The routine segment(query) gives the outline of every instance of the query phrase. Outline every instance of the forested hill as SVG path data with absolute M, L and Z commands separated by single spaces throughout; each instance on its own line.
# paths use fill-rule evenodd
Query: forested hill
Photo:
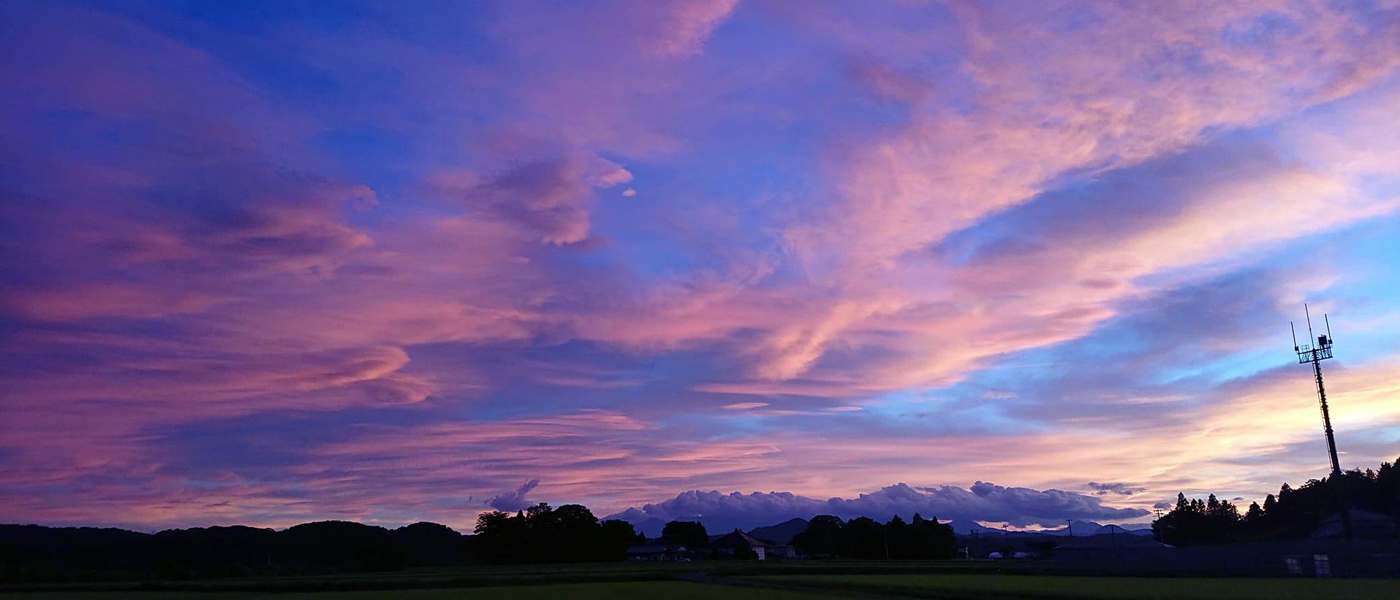
M 1400 469 L 1393 463 L 1386 462 L 1377 470 L 1354 470 L 1322 479 L 1311 480 L 1296 488 L 1284 483 L 1278 494 L 1268 494 L 1262 505 L 1254 501 L 1242 514 L 1237 506 L 1212 494 L 1206 499 L 1189 499 L 1179 493 L 1176 504 L 1170 512 L 1153 522 L 1153 534 L 1159 541 L 1178 546 L 1235 542 L 1293 540 L 1304 539 L 1314 534 L 1327 518 L 1342 514 L 1344 509 L 1350 514 L 1362 511 L 1394 520 L 1400 516 Z
M 121 579 L 199 576 L 232 576 L 269 573 L 311 573 L 392 570 L 412 566 L 456 563 L 464 560 L 468 551 L 467 538 L 449 527 L 432 523 L 419 523 L 394 529 L 341 521 L 326 521 L 298 525 L 281 531 L 241 526 L 165 530 L 150 534 L 112 528 L 69 527 L 53 528 L 34 525 L 0 525 L 0 559 L 6 580 L 63 580 L 79 575 Z
M 641 541 L 629 524 L 619 521 L 598 521 L 587 508 L 575 504 L 553 508 L 541 503 L 515 515 L 493 512 L 482 514 L 474 535 L 464 535 L 444 525 L 422 522 L 394 529 L 343 521 L 326 521 L 302 524 L 281 530 L 236 526 L 167 530 L 152 534 L 109 528 L 0 525 L 0 580 L 15 581 L 129 580 L 393 571 L 406 568 L 464 563 L 621 561 L 628 547 Z

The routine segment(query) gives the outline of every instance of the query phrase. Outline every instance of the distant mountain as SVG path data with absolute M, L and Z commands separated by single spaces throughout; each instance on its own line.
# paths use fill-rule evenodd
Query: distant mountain
M 1095 535 L 1110 534 L 1114 533 L 1121 534 L 1126 534 L 1138 536 L 1151 536 L 1152 532 L 1150 525 L 1142 524 L 1125 524 L 1123 525 L 1107 525 L 1095 531 Z
M 995 534 L 1002 534 L 1001 530 L 996 529 L 984 526 L 974 521 L 968 520 L 958 520 L 954 519 L 948 523 L 953 529 L 955 534 L 965 536 L 972 535 L 975 531 L 978 535 Z
M 652 517 L 631 523 L 634 527 L 635 531 L 644 535 L 648 538 L 659 538 L 666 523 L 667 522 L 655 517 Z M 607 518 L 617 518 L 616 514 Z
M 750 536 L 775 543 L 784 545 L 789 544 L 793 537 L 807 529 L 808 521 L 801 518 L 794 518 L 782 523 L 756 528 L 748 532 Z
M 1044 530 L 1041 533 L 1048 535 L 1059 536 L 1067 536 L 1072 535 L 1078 537 L 1086 537 L 1101 532 L 1106 533 L 1110 532 L 1102 524 L 1091 521 L 1076 521 L 1071 522 L 1068 527 L 1062 527 Z
M 1074 521 L 1072 532 L 1075 537 L 1084 537 L 1098 535 L 1127 534 L 1141 536 L 1152 536 L 1150 525 L 1145 524 L 1105 525 L 1089 521 Z M 1070 535 L 1070 529 L 1067 527 L 1043 531 L 1046 535 L 1065 536 Z

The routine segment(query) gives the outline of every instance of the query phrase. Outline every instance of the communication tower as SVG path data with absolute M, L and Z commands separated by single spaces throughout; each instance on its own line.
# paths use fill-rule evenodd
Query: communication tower
M 1327 333 L 1324 335 L 1314 336 L 1307 305 L 1305 303 L 1305 316 L 1307 320 L 1309 343 L 1300 346 L 1296 338 L 1296 331 L 1291 321 L 1290 328 L 1293 334 L 1294 348 L 1299 364 L 1311 363 L 1314 373 L 1318 397 L 1320 405 L 1333 476 L 1340 476 L 1341 473 L 1333 430 L 1331 423 L 1320 362 L 1333 357 L 1333 341 L 1328 318 L 1324 312 L 1324 321 Z

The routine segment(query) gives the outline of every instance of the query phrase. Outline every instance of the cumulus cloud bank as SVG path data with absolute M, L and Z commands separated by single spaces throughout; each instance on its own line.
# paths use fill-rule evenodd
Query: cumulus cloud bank
M 747 495 L 736 492 L 725 495 L 717 491 L 686 491 L 671 499 L 637 508 L 632 507 L 609 517 L 629 521 L 650 532 L 653 525 L 673 520 L 698 520 L 715 532 L 736 528 L 747 529 L 795 518 L 808 518 L 821 514 L 832 514 L 846 519 L 864 516 L 884 521 L 896 515 L 908 520 L 916 512 L 928 518 L 1008 523 L 1013 526 L 1055 526 L 1067 520 L 1118 521 L 1140 518 L 1148 514 L 1144 509 L 1105 507 L 1099 497 L 1055 489 L 1039 490 L 1021 487 L 1007 487 L 979 481 L 966 489 L 958 486 L 914 487 L 901 483 L 850 499 L 837 497 L 821 500 L 796 495 L 789 492 L 751 493 Z

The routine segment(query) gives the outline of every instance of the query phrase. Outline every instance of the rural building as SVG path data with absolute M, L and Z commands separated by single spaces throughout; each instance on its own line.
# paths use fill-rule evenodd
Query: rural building
M 795 547 L 788 545 L 780 545 L 771 546 L 767 548 L 766 554 L 769 559 L 797 559 L 797 554 Z
M 733 532 L 710 540 L 709 545 L 716 555 L 742 558 L 755 557 L 759 560 L 766 560 L 770 550 L 775 544 L 753 537 L 735 528 Z
M 1345 516 L 1349 519 L 1352 538 L 1362 540 L 1383 540 L 1396 539 L 1400 530 L 1395 519 L 1391 516 L 1361 509 L 1353 508 L 1347 511 Z M 1342 513 L 1337 513 L 1322 520 L 1311 537 L 1315 539 L 1341 539 L 1345 537 L 1345 529 Z
M 647 544 L 635 545 L 626 549 L 625 560 L 629 562 L 659 562 L 689 560 L 691 554 L 685 546 L 670 544 L 651 543 Z

